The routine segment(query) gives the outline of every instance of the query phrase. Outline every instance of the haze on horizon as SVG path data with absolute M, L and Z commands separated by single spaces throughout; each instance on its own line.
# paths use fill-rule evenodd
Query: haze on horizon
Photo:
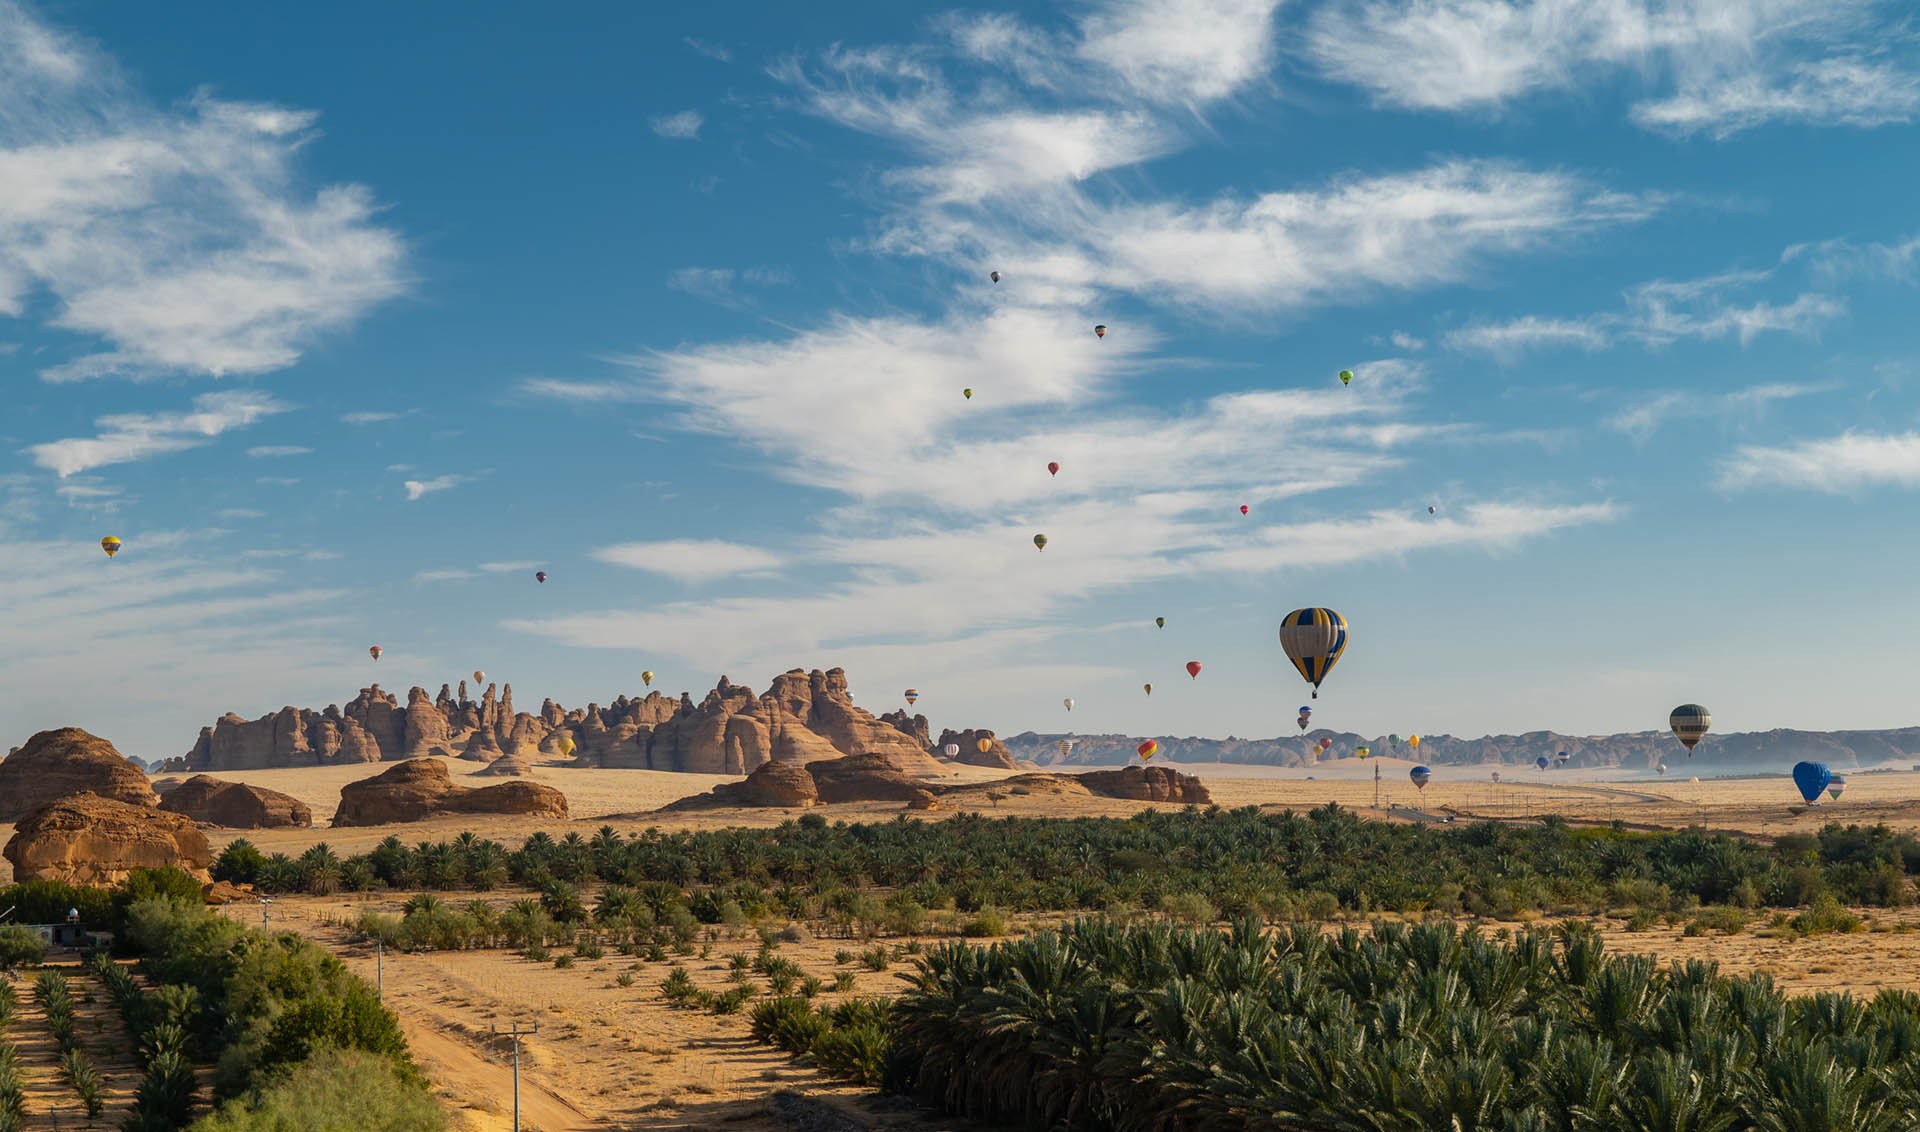
M 1893 1 L 1432 0 L 1143 0 L 974 7 L 772 6 L 757 19 L 613 3 L 507 23 L 451 6 L 179 10 L 0 2 L 0 742 L 74 723 L 148 759 L 181 753 L 217 715 L 344 703 L 366 684 L 435 689 L 478 667 L 535 707 L 658 690 L 702 694 L 721 674 L 761 689 L 782 669 L 844 666 L 860 706 L 885 712 L 912 686 L 937 729 L 1284 735 L 1308 692 L 1277 647 L 1278 617 L 1306 604 L 1341 610 L 1353 640 L 1315 705 L 1314 725 L 1366 734 L 1654 731 L 1678 702 L 1709 704 L 1719 732 L 1909 726 L 1920 449 L 1913 184 L 1920 48 Z

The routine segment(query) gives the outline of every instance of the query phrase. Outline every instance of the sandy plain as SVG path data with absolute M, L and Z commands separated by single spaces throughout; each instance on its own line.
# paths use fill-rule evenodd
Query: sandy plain
M 511 1126 L 509 1045 L 488 1032 L 490 1025 L 541 1024 L 521 1048 L 522 1127 L 547 1132 L 609 1128 L 893 1129 L 908 1132 L 969 1126 L 874 1100 L 749 1039 L 746 1017 L 671 1008 L 659 990 L 671 965 L 614 954 L 563 969 L 503 951 L 375 955 L 344 926 L 364 908 L 397 913 L 407 893 L 276 898 L 272 925 L 308 934 L 374 980 L 405 1025 L 419 1060 L 463 1131 L 491 1132 Z M 1827 821 L 1877 823 L 1920 832 L 1920 772 L 1850 772 L 1842 800 L 1806 808 L 1785 778 L 1686 780 L 1683 760 L 1663 779 L 1482 767 L 1441 767 L 1423 792 L 1407 781 L 1407 759 L 1331 760 L 1307 771 L 1233 766 L 1178 766 L 1204 778 L 1219 806 L 1301 811 L 1333 802 L 1383 821 L 1432 821 L 1481 817 L 1525 821 L 1551 814 L 1579 823 L 1618 821 L 1632 828 L 1698 828 L 1762 836 L 1815 831 Z M 603 824 L 625 831 L 777 825 L 801 811 L 751 808 L 660 814 L 659 807 L 728 779 L 718 776 L 540 766 L 533 777 L 568 795 L 572 820 L 466 816 L 384 827 L 328 829 L 342 784 L 385 770 L 384 765 L 221 774 L 295 795 L 312 807 L 317 825 L 308 830 L 207 830 L 216 849 L 242 835 L 266 851 L 295 854 L 322 840 L 341 853 L 363 852 L 393 834 L 412 844 L 469 831 L 513 845 L 535 830 L 589 834 Z M 1739 934 L 1685 937 L 1677 923 L 1630 934 L 1619 920 L 1601 922 L 1610 946 L 1670 959 L 1712 958 L 1729 971 L 1766 970 L 1793 993 L 1845 988 L 1869 994 L 1883 986 L 1920 988 L 1920 910 L 1869 913 L 1869 932 L 1795 939 L 1763 932 L 1763 917 Z M 967 809 L 994 816 L 1128 815 L 1152 804 L 1112 799 L 1010 794 L 992 788 L 1003 772 L 963 767 L 953 781 L 974 788 L 921 818 L 936 821 Z M 879 972 L 835 961 L 836 952 L 863 950 L 864 941 L 812 938 L 779 951 L 831 987 L 836 974 L 851 971 L 852 992 L 825 991 L 820 1001 L 895 992 L 910 959 Z M 721 934 L 707 956 L 678 959 L 704 989 L 725 990 L 730 956 L 753 953 L 758 940 Z M 830 820 L 891 820 L 904 811 L 897 803 L 820 807 Z M 487 785 L 474 764 L 449 760 L 451 773 L 464 785 Z M 503 890 L 487 897 L 499 905 L 527 894 Z M 228 914 L 255 918 L 259 907 L 234 904 Z M 920 942 L 944 938 L 936 920 Z M 897 953 L 910 940 L 882 940 Z

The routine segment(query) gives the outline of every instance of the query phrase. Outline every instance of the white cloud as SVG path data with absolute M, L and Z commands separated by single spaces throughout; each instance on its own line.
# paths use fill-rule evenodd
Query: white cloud
M 1876 486 L 1920 487 L 1920 433 L 1881 434 L 1848 432 L 1837 436 L 1778 447 L 1743 446 L 1719 465 L 1719 485 L 1726 490 L 1779 485 L 1836 494 Z
M 1494 107 L 1541 92 L 1580 90 L 1613 75 L 1635 75 L 1658 93 L 1633 105 L 1630 117 L 1643 127 L 1680 134 L 1704 131 L 1723 136 L 1773 120 L 1865 126 L 1909 120 L 1920 106 L 1920 81 L 1912 68 L 1890 57 L 1885 48 L 1904 39 L 1899 5 L 1879 0 L 1451 0 L 1335 0 L 1311 16 L 1303 44 L 1307 54 L 1328 77 L 1370 90 L 1381 104 L 1417 109 L 1454 111 Z
M 687 35 L 683 40 L 687 45 L 697 53 L 713 60 L 723 62 L 731 62 L 732 55 L 730 50 L 723 45 L 715 44 L 702 41 Z
M 1444 340 L 1447 347 L 1456 350 L 1483 353 L 1510 360 L 1535 349 L 1572 346 L 1592 352 L 1610 344 L 1610 335 L 1593 319 L 1559 319 L 1527 316 L 1503 323 L 1476 325 L 1448 332 Z
M 1397 349 L 1410 352 L 1419 350 L 1424 348 L 1426 344 L 1425 340 L 1403 331 L 1396 330 L 1391 333 L 1389 340 L 1392 345 Z
M 261 392 L 233 391 L 199 395 L 194 400 L 191 412 L 112 414 L 95 419 L 101 434 L 95 437 L 66 439 L 33 446 L 25 450 L 38 466 L 52 470 L 62 478 L 99 467 L 136 461 L 205 445 L 228 430 L 249 425 L 265 417 L 292 408 Z
M 396 234 L 375 224 L 372 194 L 359 185 L 333 185 L 310 194 L 299 188 L 292 157 L 312 136 L 313 115 L 264 104 L 226 102 L 201 93 L 166 109 L 155 108 L 122 79 L 113 61 L 44 25 L 13 0 L 0 0 L 0 44 L 36 43 L 31 51 L 0 49 L 0 217 L 0 314 L 23 315 L 29 294 L 43 289 L 52 296 L 50 325 L 103 340 L 107 347 L 42 371 L 51 380 L 174 374 L 248 375 L 287 367 L 315 335 L 350 325 L 374 306 L 404 291 L 403 246 Z
M 641 392 L 632 384 L 618 381 L 582 382 L 535 377 L 522 380 L 518 388 L 523 393 L 537 397 L 585 403 L 615 403 L 641 399 Z
M 1647 440 L 1665 422 L 1681 418 L 1723 418 L 1736 414 L 1757 414 L 1776 402 L 1808 396 L 1833 389 L 1831 384 L 1768 383 L 1725 394 L 1703 394 L 1688 392 L 1668 392 L 1651 398 L 1608 419 L 1608 425 L 1641 441 Z
M 470 579 L 477 576 L 473 571 L 457 568 L 450 568 L 419 571 L 414 576 L 414 581 L 429 582 Z
M 1881 278 L 1910 283 L 1915 279 L 1915 269 L 1920 263 L 1920 236 L 1912 236 L 1895 243 L 1855 243 L 1840 239 L 1791 246 L 1782 253 L 1782 262 L 1805 260 L 1817 276 L 1832 281 L 1854 278 Z
M 1191 105 L 1215 101 L 1232 95 L 1266 74 L 1272 63 L 1274 43 L 1273 19 L 1281 0 L 1174 0 L 1144 4 L 1134 0 L 1111 0 L 1094 8 L 1081 22 L 1078 56 L 1113 72 L 1140 98 Z
M 392 421 L 400 418 L 403 414 L 397 412 L 381 411 L 357 411 L 344 414 L 339 419 L 344 423 L 357 426 Z
M 541 563 L 534 561 L 516 561 L 512 562 L 488 562 L 479 564 L 479 571 L 496 574 L 515 573 L 534 570 Z
M 216 512 L 217 517 L 224 519 L 237 520 L 252 520 L 266 518 L 266 513 L 257 509 L 247 508 L 227 508 Z
M 592 556 L 599 561 L 668 576 L 682 582 L 697 582 L 705 579 L 773 571 L 783 563 L 780 556 L 760 548 L 718 540 L 670 540 L 659 542 L 641 542 L 610 545 L 596 550 Z
M 300 478 L 292 477 L 260 476 L 255 479 L 256 484 L 266 486 L 280 486 L 284 487 L 297 485 L 302 482 Z
M 444 491 L 469 481 L 470 477 L 458 474 L 447 474 L 423 481 L 409 480 L 403 482 L 408 501 L 416 501 L 428 494 Z
M 254 446 L 247 450 L 247 455 L 256 458 L 265 458 L 288 457 L 313 453 L 313 449 L 309 447 L 284 445 L 278 446 Z
M 651 126 L 654 132 L 664 138 L 687 140 L 695 139 L 704 121 L 703 115 L 693 110 L 687 110 L 668 115 L 656 116 L 651 119 Z

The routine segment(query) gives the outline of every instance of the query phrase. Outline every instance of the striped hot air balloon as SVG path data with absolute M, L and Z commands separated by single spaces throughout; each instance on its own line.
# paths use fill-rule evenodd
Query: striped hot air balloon
M 1683 704 L 1673 710 L 1670 716 L 1670 729 L 1687 750 L 1689 759 L 1694 748 L 1710 729 L 1713 720 L 1707 709 L 1697 704 Z
M 1158 746 L 1156 740 L 1148 739 L 1140 743 L 1136 749 L 1143 761 L 1149 761 L 1158 752 Z
M 916 702 L 919 697 L 918 689 L 909 688 L 904 691 L 904 696 L 908 705 L 911 706 Z
M 1283 618 L 1279 628 L 1279 639 L 1285 653 L 1302 675 L 1314 688 L 1313 697 L 1317 698 L 1318 688 L 1342 654 L 1348 639 L 1348 626 L 1339 612 L 1320 607 L 1310 607 L 1293 611 Z
M 1410 781 L 1419 789 L 1423 790 L 1430 780 L 1431 776 L 1431 769 L 1424 765 L 1419 765 L 1410 769 L 1409 774 Z

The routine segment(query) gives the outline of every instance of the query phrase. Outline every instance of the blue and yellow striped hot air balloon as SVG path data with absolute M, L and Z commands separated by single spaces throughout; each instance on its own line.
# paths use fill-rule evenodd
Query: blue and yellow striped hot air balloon
M 1302 675 L 1314 688 L 1313 698 L 1317 698 L 1319 687 L 1341 655 L 1348 641 L 1348 629 L 1344 618 L 1337 612 L 1323 607 L 1312 607 L 1293 611 L 1284 617 L 1279 627 L 1279 638 L 1285 653 Z
M 909 706 L 913 706 L 919 697 L 919 693 L 917 689 L 909 688 L 904 691 L 904 698 Z

